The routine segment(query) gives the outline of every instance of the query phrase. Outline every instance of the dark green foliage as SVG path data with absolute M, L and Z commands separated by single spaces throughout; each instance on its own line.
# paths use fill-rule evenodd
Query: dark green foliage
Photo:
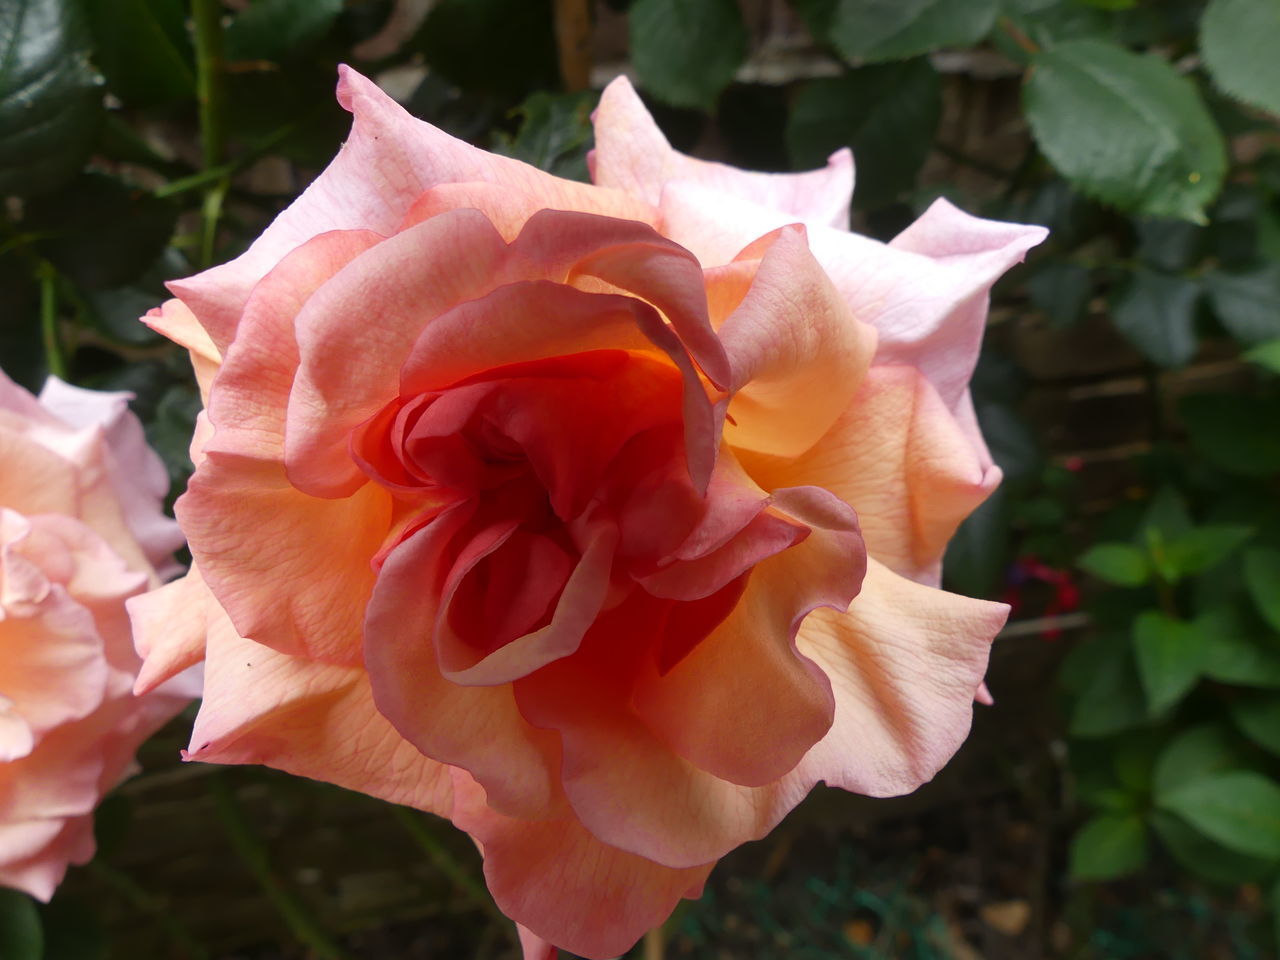
M 50 191 L 74 175 L 84 161 L 94 138 L 101 113 L 101 79 L 90 63 L 91 50 L 89 30 L 78 0 L 10 0 L 0 5 L 0 196 L 14 194 L 31 196 Z
M 857 162 L 856 205 L 865 208 L 882 206 L 909 191 L 930 151 L 941 112 L 941 84 L 938 76 L 925 57 L 903 62 L 863 67 L 836 78 L 812 80 L 799 91 L 792 108 L 786 138 L 797 168 L 821 166 L 831 153 L 843 146 L 852 147 Z
M 708 109 L 728 84 L 747 53 L 748 36 L 736 0 L 634 0 L 629 11 L 631 54 L 641 86 L 658 98 L 675 106 Z

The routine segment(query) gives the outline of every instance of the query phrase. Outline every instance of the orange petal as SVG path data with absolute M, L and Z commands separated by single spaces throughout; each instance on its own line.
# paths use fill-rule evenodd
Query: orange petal
M 869 554 L 900 575 L 936 586 L 941 558 L 955 529 L 992 491 L 1000 479 L 999 469 L 984 463 L 929 381 L 912 366 L 874 366 L 853 400 L 825 436 L 802 455 L 793 459 L 742 454 L 740 458 L 755 480 L 766 488 L 806 483 L 828 489 L 857 510 Z
M 986 668 L 991 641 L 1006 621 L 1007 605 L 961 597 L 904 579 L 872 560 L 862 590 L 847 613 L 817 610 L 801 625 L 798 648 L 822 667 L 831 681 L 836 700 L 835 720 L 830 732 L 803 760 L 794 775 L 869 796 L 891 796 L 909 793 L 932 778 L 964 741 L 971 723 L 974 698 Z
M 186 759 L 225 764 L 262 764 L 438 814 L 447 814 L 453 803 L 447 768 L 425 757 L 398 735 L 375 707 L 367 677 L 363 669 L 329 665 L 283 654 L 238 636 L 227 617 L 213 615 L 209 628 L 203 703 L 195 723 Z
M 343 500 L 324 500 L 302 494 L 287 481 L 282 464 L 210 452 L 175 507 L 204 579 L 241 633 L 283 652 L 310 656 L 328 663 L 351 665 L 359 661 L 362 617 L 375 580 L 371 564 L 391 523 L 391 499 L 378 485 L 369 485 Z
M 454 823 L 471 834 L 483 850 L 485 878 L 501 911 L 544 941 L 587 958 L 614 958 L 626 952 L 645 932 L 663 922 L 681 898 L 701 889 L 713 863 L 674 870 L 603 844 L 572 818 L 531 822 L 504 817 L 487 806 L 483 790 L 464 771 L 454 771 Z

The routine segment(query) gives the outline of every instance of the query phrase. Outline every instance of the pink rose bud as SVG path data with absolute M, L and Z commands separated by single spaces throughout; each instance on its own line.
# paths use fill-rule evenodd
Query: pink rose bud
M 217 763 L 261 763 L 444 815 L 476 839 L 496 903 L 518 923 L 530 958 L 559 946 L 588 957 L 615 957 L 701 887 L 718 857 L 765 834 L 819 781 L 875 797 L 909 792 L 933 776 L 963 742 L 1004 606 L 945 594 L 936 585 L 946 540 L 1000 479 L 979 434 L 968 394 L 992 282 L 1044 236 L 1042 229 L 973 219 L 941 201 L 888 246 L 846 231 L 853 162 L 846 151 L 815 173 L 763 175 L 687 158 L 671 150 L 625 79 L 606 89 L 595 117 L 594 186 L 569 182 L 471 147 L 408 115 L 368 80 L 344 68 L 337 95 L 355 118 L 352 134 L 328 169 L 235 261 L 170 286 L 176 297 L 147 321 L 192 352 L 209 413 L 193 447 L 199 466 L 178 508 L 197 570 L 132 605 L 149 686 L 204 658 L 205 694 L 188 757 Z
M 137 747 L 199 691 L 197 678 L 181 677 L 141 699 L 131 692 L 142 663 L 132 646 L 125 601 L 159 584 L 157 569 L 175 570 L 171 554 L 183 541 L 176 524 L 161 513 L 168 482 L 163 464 L 147 446 L 138 420 L 127 410 L 127 394 L 82 390 L 50 378 L 38 400 L 0 373 L 0 883 L 48 900 L 70 864 L 87 862 L 94 853 L 92 812 L 103 795 L 129 773 Z

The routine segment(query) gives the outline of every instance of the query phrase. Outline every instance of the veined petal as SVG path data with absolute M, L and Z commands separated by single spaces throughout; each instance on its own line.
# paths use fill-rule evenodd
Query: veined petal
M 846 147 L 831 155 L 826 168 L 802 173 L 757 173 L 690 157 L 673 150 L 625 76 L 619 77 L 607 86 L 593 115 L 596 147 L 589 159 L 594 182 L 602 186 L 616 188 L 658 205 L 664 184 L 674 181 L 691 181 L 719 193 L 721 207 L 730 208 L 739 200 L 747 200 L 793 217 L 847 230 L 849 222 L 850 202 L 854 184 L 853 156 Z

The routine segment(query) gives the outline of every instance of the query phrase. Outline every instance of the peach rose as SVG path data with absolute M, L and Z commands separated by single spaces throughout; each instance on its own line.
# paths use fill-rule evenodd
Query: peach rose
M 100 798 L 128 773 L 137 747 L 199 691 L 186 677 L 138 699 L 131 693 L 141 663 L 132 646 L 125 600 L 159 584 L 156 569 L 173 569 L 172 553 L 183 541 L 176 524 L 161 513 L 169 479 L 159 459 L 146 445 L 140 424 L 127 409 L 128 394 L 86 391 L 50 378 L 38 400 L 0 373 L 0 666 L 0 883 L 48 900 L 70 864 L 87 862 L 94 853 L 92 813 Z
M 962 743 L 1003 607 L 935 589 L 946 539 L 998 481 L 966 398 L 991 282 L 1043 236 L 1041 229 L 973 220 L 941 201 L 888 247 L 846 232 L 853 163 L 845 151 L 815 173 L 764 176 L 680 156 L 669 147 L 624 79 L 608 87 L 596 115 L 595 186 L 559 180 L 516 161 L 476 150 L 409 116 L 365 78 L 344 69 L 338 99 L 355 117 L 352 135 L 329 167 L 238 260 L 170 286 L 175 296 L 147 322 L 191 351 L 208 400 L 193 450 L 199 466 L 177 510 L 197 564 L 191 575 L 131 604 L 151 683 L 204 658 L 205 696 L 187 757 L 219 763 L 261 763 L 442 814 L 476 839 L 496 903 L 521 925 L 530 956 L 559 946 L 590 957 L 615 957 L 701 887 L 717 857 L 769 831 L 818 781 L 873 796 L 905 793 L 930 778 Z

